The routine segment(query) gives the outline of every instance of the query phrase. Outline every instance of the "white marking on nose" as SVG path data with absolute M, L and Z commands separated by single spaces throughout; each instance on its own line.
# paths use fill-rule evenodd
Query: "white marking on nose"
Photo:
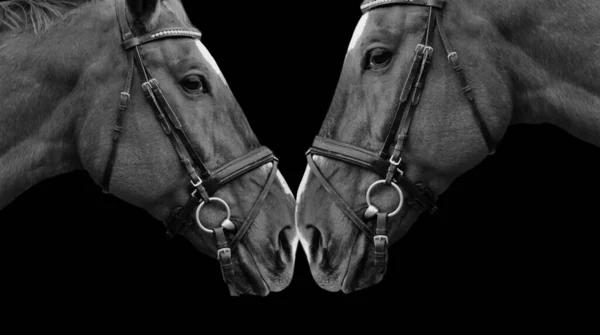
M 309 248 L 310 244 L 307 238 L 303 236 L 300 229 L 299 230 L 298 219 L 299 201 L 301 201 L 303 194 L 306 188 L 308 182 L 308 178 L 311 172 L 310 167 L 307 165 L 305 172 L 298 189 L 296 199 L 297 203 L 296 208 L 295 222 L 296 221 L 297 236 L 307 257 L 310 262 L 310 250 Z
M 278 169 L 276 178 L 277 177 L 283 188 L 285 194 L 291 197 L 291 199 L 295 199 L 293 193 L 289 187 L 286 181 Z
M 196 39 L 195 41 L 196 45 L 200 52 L 203 57 L 213 69 L 217 74 L 218 77 L 222 80 L 225 85 L 227 85 L 227 83 L 219 67 L 218 66 L 216 61 L 205 46 L 204 46 L 200 40 Z
M 295 199 L 293 193 L 289 187 L 286 181 L 278 169 L 276 177 L 280 183 L 282 187 L 285 194 L 289 197 L 291 201 L 295 203 Z M 296 233 L 294 237 L 290 242 L 292 249 L 292 256 L 295 260 L 296 251 L 299 243 L 299 237 L 298 230 L 296 224 L 294 224 L 296 231 Z
M 308 182 L 308 178 L 311 172 L 310 170 L 310 166 L 308 164 L 298 189 L 296 197 L 296 200 L 299 201 L 305 190 Z
M 361 38 L 365 30 L 367 20 L 369 16 L 370 12 L 368 12 L 362 16 L 358 23 L 356 27 L 353 35 L 348 48 L 348 52 L 354 49 Z

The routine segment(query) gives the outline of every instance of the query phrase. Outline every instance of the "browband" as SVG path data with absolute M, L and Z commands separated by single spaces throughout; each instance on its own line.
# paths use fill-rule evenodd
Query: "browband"
M 442 10 L 445 4 L 445 0 L 367 0 L 362 3 L 360 8 L 364 13 L 375 8 L 388 5 L 404 5 L 425 6 L 438 8 Z
M 149 33 L 139 37 L 133 37 L 126 40 L 122 43 L 124 49 L 128 50 L 136 46 L 142 45 L 146 43 L 165 38 L 182 37 L 196 38 L 201 39 L 202 33 L 196 29 L 186 28 L 169 28 Z

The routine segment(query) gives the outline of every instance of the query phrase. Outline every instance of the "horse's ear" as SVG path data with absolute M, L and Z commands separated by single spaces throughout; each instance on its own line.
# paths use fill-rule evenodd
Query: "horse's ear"
M 152 30 L 151 26 L 152 27 L 158 17 L 159 5 L 160 0 L 127 0 L 126 2 L 129 10 L 134 20 L 144 25 L 147 29 Z

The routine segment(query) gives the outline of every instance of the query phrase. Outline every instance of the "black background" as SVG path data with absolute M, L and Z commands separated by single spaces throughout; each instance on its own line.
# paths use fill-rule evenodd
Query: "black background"
M 181 302 L 197 305 L 229 304 L 270 305 L 312 305 L 327 306 L 357 303 L 372 311 L 383 301 L 399 308 L 454 308 L 458 305 L 483 313 L 509 312 L 518 316 L 544 311 L 567 312 L 589 300 L 596 281 L 597 257 L 596 228 L 598 217 L 597 191 L 600 187 L 600 149 L 578 140 L 554 126 L 513 126 L 505 136 L 496 154 L 457 180 L 440 199 L 440 213 L 436 216 L 423 215 L 405 238 L 390 249 L 390 266 L 383 282 L 373 288 L 347 295 L 322 291 L 311 278 L 303 251 L 299 246 L 294 279 L 286 290 L 264 297 L 229 297 L 216 261 L 198 252 L 182 236 L 170 243 L 165 240 L 163 225 L 144 212 L 100 191 L 85 172 L 75 172 L 42 182 L 26 192 L 0 213 L 1 230 L 2 297 L 11 299 L 13 308 L 27 310 L 61 302 L 71 311 L 93 311 L 108 303 L 114 306 L 148 306 L 159 309 L 172 308 Z M 185 1 L 185 6 L 192 21 L 204 34 L 203 41 L 218 63 L 262 144 L 271 148 L 280 159 L 280 169 L 294 193 L 297 189 L 306 166 L 304 153 L 317 133 L 331 101 L 351 35 L 360 16 L 359 1 L 305 3 L 281 1 Z

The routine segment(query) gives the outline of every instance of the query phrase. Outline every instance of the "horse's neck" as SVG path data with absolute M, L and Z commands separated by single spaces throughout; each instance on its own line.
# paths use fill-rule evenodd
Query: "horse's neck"
M 510 46 L 504 52 L 504 64 L 511 76 L 514 95 L 514 122 L 531 124 L 548 123 L 556 125 L 584 141 L 600 146 L 600 67 L 600 13 L 596 2 L 589 0 L 574 3 L 556 2 L 548 6 L 532 6 L 532 2 L 521 2 L 522 8 L 516 9 L 511 13 L 521 16 L 503 23 L 503 34 Z
M 0 159 L 0 210 L 26 190 L 42 180 L 80 168 L 80 164 L 77 149 L 77 122 L 82 118 L 86 103 L 84 99 L 81 78 L 82 67 L 90 53 L 76 45 L 82 45 L 87 49 L 92 49 L 92 42 L 87 45 L 83 44 L 82 32 L 60 23 L 40 37 L 25 33 L 10 37 L 0 35 L 0 42 L 3 46 L 0 50 Z

